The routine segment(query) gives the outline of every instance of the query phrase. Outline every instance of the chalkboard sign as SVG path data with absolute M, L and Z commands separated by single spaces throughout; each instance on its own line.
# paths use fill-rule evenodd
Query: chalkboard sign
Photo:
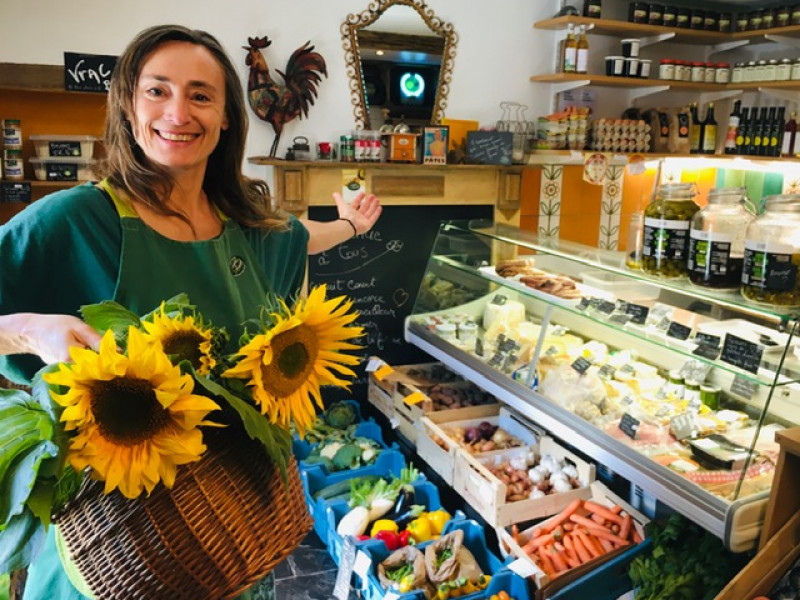
M 416 206 L 384 206 L 380 219 L 369 233 L 355 237 L 326 252 L 309 257 L 309 280 L 311 285 L 326 284 L 329 297 L 344 295 L 350 298 L 360 315 L 355 323 L 364 327 L 366 336 L 360 342 L 365 345 L 364 356 L 376 355 L 392 366 L 431 361 L 430 356 L 415 346 L 404 341 L 404 318 L 412 313 L 441 221 L 456 219 L 492 219 L 493 207 L 489 205 L 455 206 L 420 205 Z M 357 370 L 357 378 L 350 393 L 326 390 L 326 402 L 337 397 L 366 398 L 366 379 L 363 363 Z M 322 221 L 334 220 L 338 216 L 334 206 L 309 207 L 309 219 Z M 489 247 L 485 246 L 485 260 L 489 261 Z M 468 246 L 471 240 L 463 240 L 459 246 Z
M 680 323 L 675 321 L 672 321 L 669 326 L 667 332 L 667 336 L 675 338 L 681 340 L 687 340 L 691 333 L 691 328 Z
M 633 317 L 631 322 L 637 325 L 644 325 L 649 312 L 649 307 L 645 306 L 629 303 L 625 307 L 625 312 Z
M 30 203 L 31 199 L 31 184 L 28 182 L 0 182 L 0 202 L 11 203 Z
M 702 332 L 698 332 L 695 336 L 695 343 L 718 347 L 721 342 L 721 337 L 719 336 Z
M 757 374 L 760 365 L 764 347 L 760 345 L 741 338 L 732 334 L 726 334 L 724 339 L 722 351 L 721 360 L 728 363 L 743 369 Z
M 110 78 L 117 60 L 117 56 L 87 54 L 64 52 L 64 79 L 65 89 L 69 91 L 81 91 L 105 93 L 109 90 Z
M 578 357 L 571 365 L 573 369 L 582 375 L 590 368 L 592 363 L 584 357 Z
M 513 134 L 509 132 L 485 131 L 469 131 L 467 134 L 467 162 L 474 164 L 482 164 L 511 165 Z
M 620 430 L 631 438 L 636 439 L 640 425 L 640 421 L 628 413 L 626 411 L 622 416 L 618 426 Z

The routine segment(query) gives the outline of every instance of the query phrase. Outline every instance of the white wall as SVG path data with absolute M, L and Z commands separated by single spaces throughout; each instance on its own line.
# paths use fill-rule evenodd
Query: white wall
M 272 70 L 283 69 L 292 52 L 309 39 L 326 60 L 330 76 L 320 85 L 320 95 L 307 120 L 295 120 L 285 128 L 278 154 L 282 157 L 288 144 L 295 135 L 306 135 L 311 141 L 333 139 L 354 127 L 339 27 L 348 13 L 365 11 L 368 0 L 229 0 L 220 2 L 185 0 L 0 0 L 0 62 L 63 64 L 63 51 L 117 55 L 139 30 L 155 24 L 174 23 L 207 30 L 218 38 L 241 71 L 242 82 L 246 83 L 245 51 L 240 48 L 248 37 L 266 35 L 274 42 L 264 53 Z M 452 118 L 475 119 L 488 126 L 500 117 L 499 101 L 508 100 L 529 104 L 528 119 L 547 113 L 550 108 L 549 88 L 530 83 L 530 75 L 552 71 L 557 34 L 532 29 L 535 21 L 554 15 L 559 5 L 558 0 L 502 0 L 492 3 L 481 0 L 428 0 L 427 4 L 441 18 L 452 23 L 460 39 L 446 115 Z M 272 128 L 250 113 L 251 125 L 246 155 L 266 155 L 273 140 Z M 247 173 L 264 178 L 264 168 L 245 166 Z

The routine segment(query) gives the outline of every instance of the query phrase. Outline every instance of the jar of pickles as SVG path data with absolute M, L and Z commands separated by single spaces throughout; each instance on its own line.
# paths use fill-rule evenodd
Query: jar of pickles
M 740 286 L 744 259 L 745 233 L 748 225 L 753 217 L 744 206 L 747 196 L 745 188 L 715 188 L 709 192 L 708 205 L 694 215 L 691 225 L 687 267 L 690 282 L 699 286 L 720 289 L 736 289 Z
M 800 194 L 772 195 L 766 198 L 764 213 L 751 222 L 747 229 L 746 234 L 742 283 L 742 293 L 746 298 L 765 305 L 784 307 L 800 307 L 800 278 L 797 273 L 800 268 Z
M 660 189 L 656 197 L 645 209 L 642 260 L 642 271 L 665 278 L 677 278 L 685 275 L 687 268 L 687 258 L 689 246 L 689 232 L 692 219 L 700 209 L 694 201 L 695 189 L 693 184 L 664 184 Z

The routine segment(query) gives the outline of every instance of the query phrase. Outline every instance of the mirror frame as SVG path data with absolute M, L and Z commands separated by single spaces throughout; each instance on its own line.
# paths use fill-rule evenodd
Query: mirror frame
M 368 116 L 368 106 L 363 81 L 363 73 L 359 51 L 357 34 L 359 30 L 364 28 L 376 21 L 390 6 L 403 5 L 413 8 L 433 32 L 444 38 L 445 42 L 436 94 L 430 124 L 437 125 L 444 116 L 454 64 L 458 37 L 451 23 L 442 20 L 425 4 L 424 0 L 372 0 L 364 12 L 348 14 L 340 29 L 342 36 L 342 43 L 345 53 L 346 73 L 348 78 L 356 130 L 361 130 L 367 128 Z

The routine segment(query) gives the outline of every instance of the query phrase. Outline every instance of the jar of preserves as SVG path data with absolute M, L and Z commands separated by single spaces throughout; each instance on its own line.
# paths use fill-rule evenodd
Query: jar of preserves
M 765 212 L 751 222 L 747 229 L 746 234 L 742 282 L 742 294 L 750 300 L 770 306 L 791 307 L 800 307 L 800 278 L 797 273 L 800 268 L 800 194 L 767 196 L 765 203 Z
M 661 186 L 656 197 L 645 209 L 642 268 L 644 272 L 667 278 L 677 278 L 686 274 L 690 227 L 693 216 L 701 209 L 694 201 L 695 194 L 694 184 L 666 184 Z
M 701 62 L 694 62 L 691 66 L 691 82 L 698 82 L 702 83 L 705 79 L 705 63 Z
M 761 29 L 769 29 L 775 27 L 776 14 L 774 8 L 767 8 L 762 10 L 762 16 Z
M 750 82 L 755 80 L 756 62 L 751 60 L 747 62 L 744 68 L 743 75 L 743 82 Z
M 731 72 L 729 63 L 717 63 L 715 69 L 715 83 L 726 84 L 730 82 L 730 74 Z
M 736 289 L 740 286 L 744 259 L 745 232 L 753 217 L 744 206 L 747 198 L 746 188 L 716 188 L 709 191 L 708 204 L 693 216 L 691 225 L 687 268 L 690 282 L 699 286 L 720 289 Z
M 782 6 L 777 9 L 776 14 L 776 18 L 775 27 L 784 27 L 789 25 L 791 16 L 791 10 L 789 6 Z
M 665 4 L 663 12 L 663 25 L 667 27 L 675 27 L 677 23 L 678 8 L 674 6 L 666 5 Z
M 713 63 L 705 63 L 704 72 L 704 83 L 714 83 L 716 78 L 716 65 Z
M 793 62 L 791 72 L 791 80 L 800 80 L 800 57 Z
M 664 5 L 656 3 L 650 3 L 648 13 L 648 24 L 653 25 L 659 26 L 663 25 L 663 17 Z
M 783 58 L 779 63 L 776 69 L 776 80 L 783 81 L 791 80 L 792 63 L 791 59 Z
M 762 10 L 756 10 L 749 13 L 748 30 L 757 30 L 761 28 L 762 22 Z
M 767 64 L 767 60 L 758 60 L 753 72 L 753 81 L 764 81 L 766 78 Z
M 719 12 L 711 10 L 706 10 L 704 16 L 704 24 L 703 29 L 707 31 L 718 31 L 719 16 Z
M 731 77 L 731 83 L 740 83 L 743 81 L 745 64 L 742 62 L 736 62 L 732 70 Z
M 661 59 L 659 67 L 659 78 L 663 80 L 671 80 L 676 79 L 675 68 L 675 59 Z
M 764 71 L 764 81 L 775 81 L 777 78 L 777 71 L 779 63 L 776 59 L 769 59 Z
M 676 24 L 675 22 L 676 27 L 681 28 L 689 28 L 691 20 L 691 9 L 689 8 L 680 7 L 677 9 Z
M 732 31 L 732 26 L 733 16 L 731 12 L 721 12 L 719 15 L 718 26 L 717 31 L 728 33 Z

